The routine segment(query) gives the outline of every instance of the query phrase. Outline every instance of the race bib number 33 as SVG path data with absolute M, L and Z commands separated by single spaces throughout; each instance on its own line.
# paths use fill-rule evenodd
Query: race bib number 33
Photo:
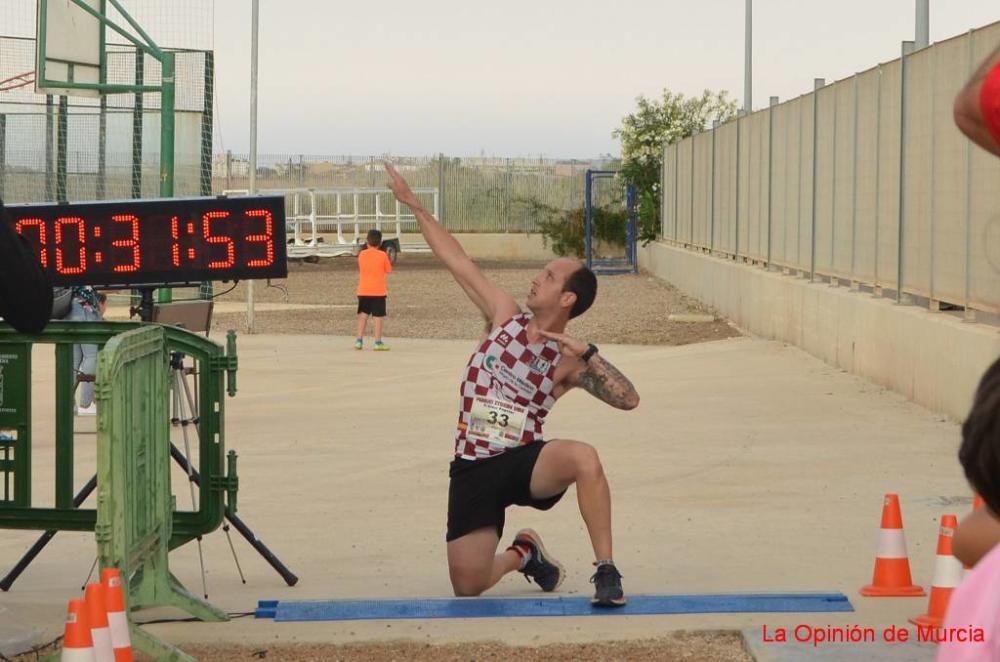
M 473 402 L 470 424 L 467 433 L 470 438 L 510 447 L 518 446 L 521 440 L 527 412 L 526 408 L 511 402 L 477 395 Z

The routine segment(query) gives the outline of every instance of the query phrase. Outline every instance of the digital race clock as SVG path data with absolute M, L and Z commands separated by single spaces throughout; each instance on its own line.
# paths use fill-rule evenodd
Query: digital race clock
M 16 231 L 31 243 L 55 286 L 81 285 L 117 286 L 189 284 L 203 281 L 278 278 L 287 277 L 285 237 L 285 204 L 282 196 L 256 196 L 232 198 L 185 198 L 6 206 Z

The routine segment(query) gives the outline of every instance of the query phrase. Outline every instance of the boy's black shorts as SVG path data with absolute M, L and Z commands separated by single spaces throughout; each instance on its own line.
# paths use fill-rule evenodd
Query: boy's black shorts
M 502 537 L 505 520 L 505 508 L 511 505 L 529 506 L 541 510 L 551 509 L 566 492 L 544 499 L 533 499 L 530 493 L 530 482 L 533 469 L 545 442 L 536 442 L 509 450 L 497 456 L 475 461 L 456 458 L 451 463 L 449 472 L 450 478 L 447 529 L 446 538 L 449 542 L 481 528 L 495 526 L 498 537 Z
M 368 314 L 374 317 L 386 317 L 386 296 L 358 296 L 358 305 L 357 314 Z

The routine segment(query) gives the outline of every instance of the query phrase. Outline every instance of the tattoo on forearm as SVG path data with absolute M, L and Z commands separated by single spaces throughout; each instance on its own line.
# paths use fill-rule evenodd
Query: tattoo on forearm
M 631 381 L 609 362 L 596 355 L 588 363 L 586 368 L 580 376 L 580 386 L 585 390 L 601 400 L 615 407 L 625 409 L 634 408 L 638 403 L 638 395 Z

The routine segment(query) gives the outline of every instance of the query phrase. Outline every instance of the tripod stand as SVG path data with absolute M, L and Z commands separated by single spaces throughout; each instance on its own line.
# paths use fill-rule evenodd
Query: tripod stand
M 184 355 L 179 352 L 171 352 L 169 361 L 170 385 L 172 400 L 171 426 L 182 428 L 184 451 L 182 467 L 186 466 L 192 511 L 197 508 L 193 475 L 193 467 L 190 461 L 191 455 L 188 428 L 192 424 L 198 434 L 198 417 L 197 408 L 186 378 L 189 373 L 184 363 Z M 201 536 L 196 537 L 204 597 L 208 599 L 204 559 Z M 242 583 L 247 584 L 230 536 L 228 522 L 223 527 Z M 177 447 L 171 443 L 171 451 Z
M 185 450 L 189 450 L 187 427 L 194 423 L 197 427 L 198 413 L 195 403 L 197 398 L 192 398 L 186 379 L 186 369 L 183 365 L 183 354 L 172 353 L 170 359 L 171 385 L 173 407 L 171 422 L 181 426 L 184 436 Z M 241 579 L 246 583 L 229 534 L 230 523 L 282 578 L 288 586 L 297 585 L 298 577 L 290 571 L 234 512 L 232 503 L 225 506 L 223 530 L 227 536 Z M 0 590 L 7 591 L 56 534 L 57 530 L 46 530 L 15 565 L 7 575 L 0 579 Z M 202 487 L 201 475 L 189 460 L 190 452 L 184 454 L 171 441 L 170 448 L 171 456 L 188 477 L 193 503 L 195 486 Z M 141 304 L 133 310 L 145 322 L 152 322 L 154 307 L 152 294 L 153 288 L 140 288 Z M 80 507 L 97 487 L 97 478 L 95 474 L 73 498 L 72 503 L 75 508 Z M 181 410 L 182 395 L 188 406 L 186 413 Z M 202 560 L 203 589 L 205 588 L 204 565 Z M 201 556 L 200 538 L 198 538 L 200 560 Z M 230 458 L 236 455 L 230 450 Z

